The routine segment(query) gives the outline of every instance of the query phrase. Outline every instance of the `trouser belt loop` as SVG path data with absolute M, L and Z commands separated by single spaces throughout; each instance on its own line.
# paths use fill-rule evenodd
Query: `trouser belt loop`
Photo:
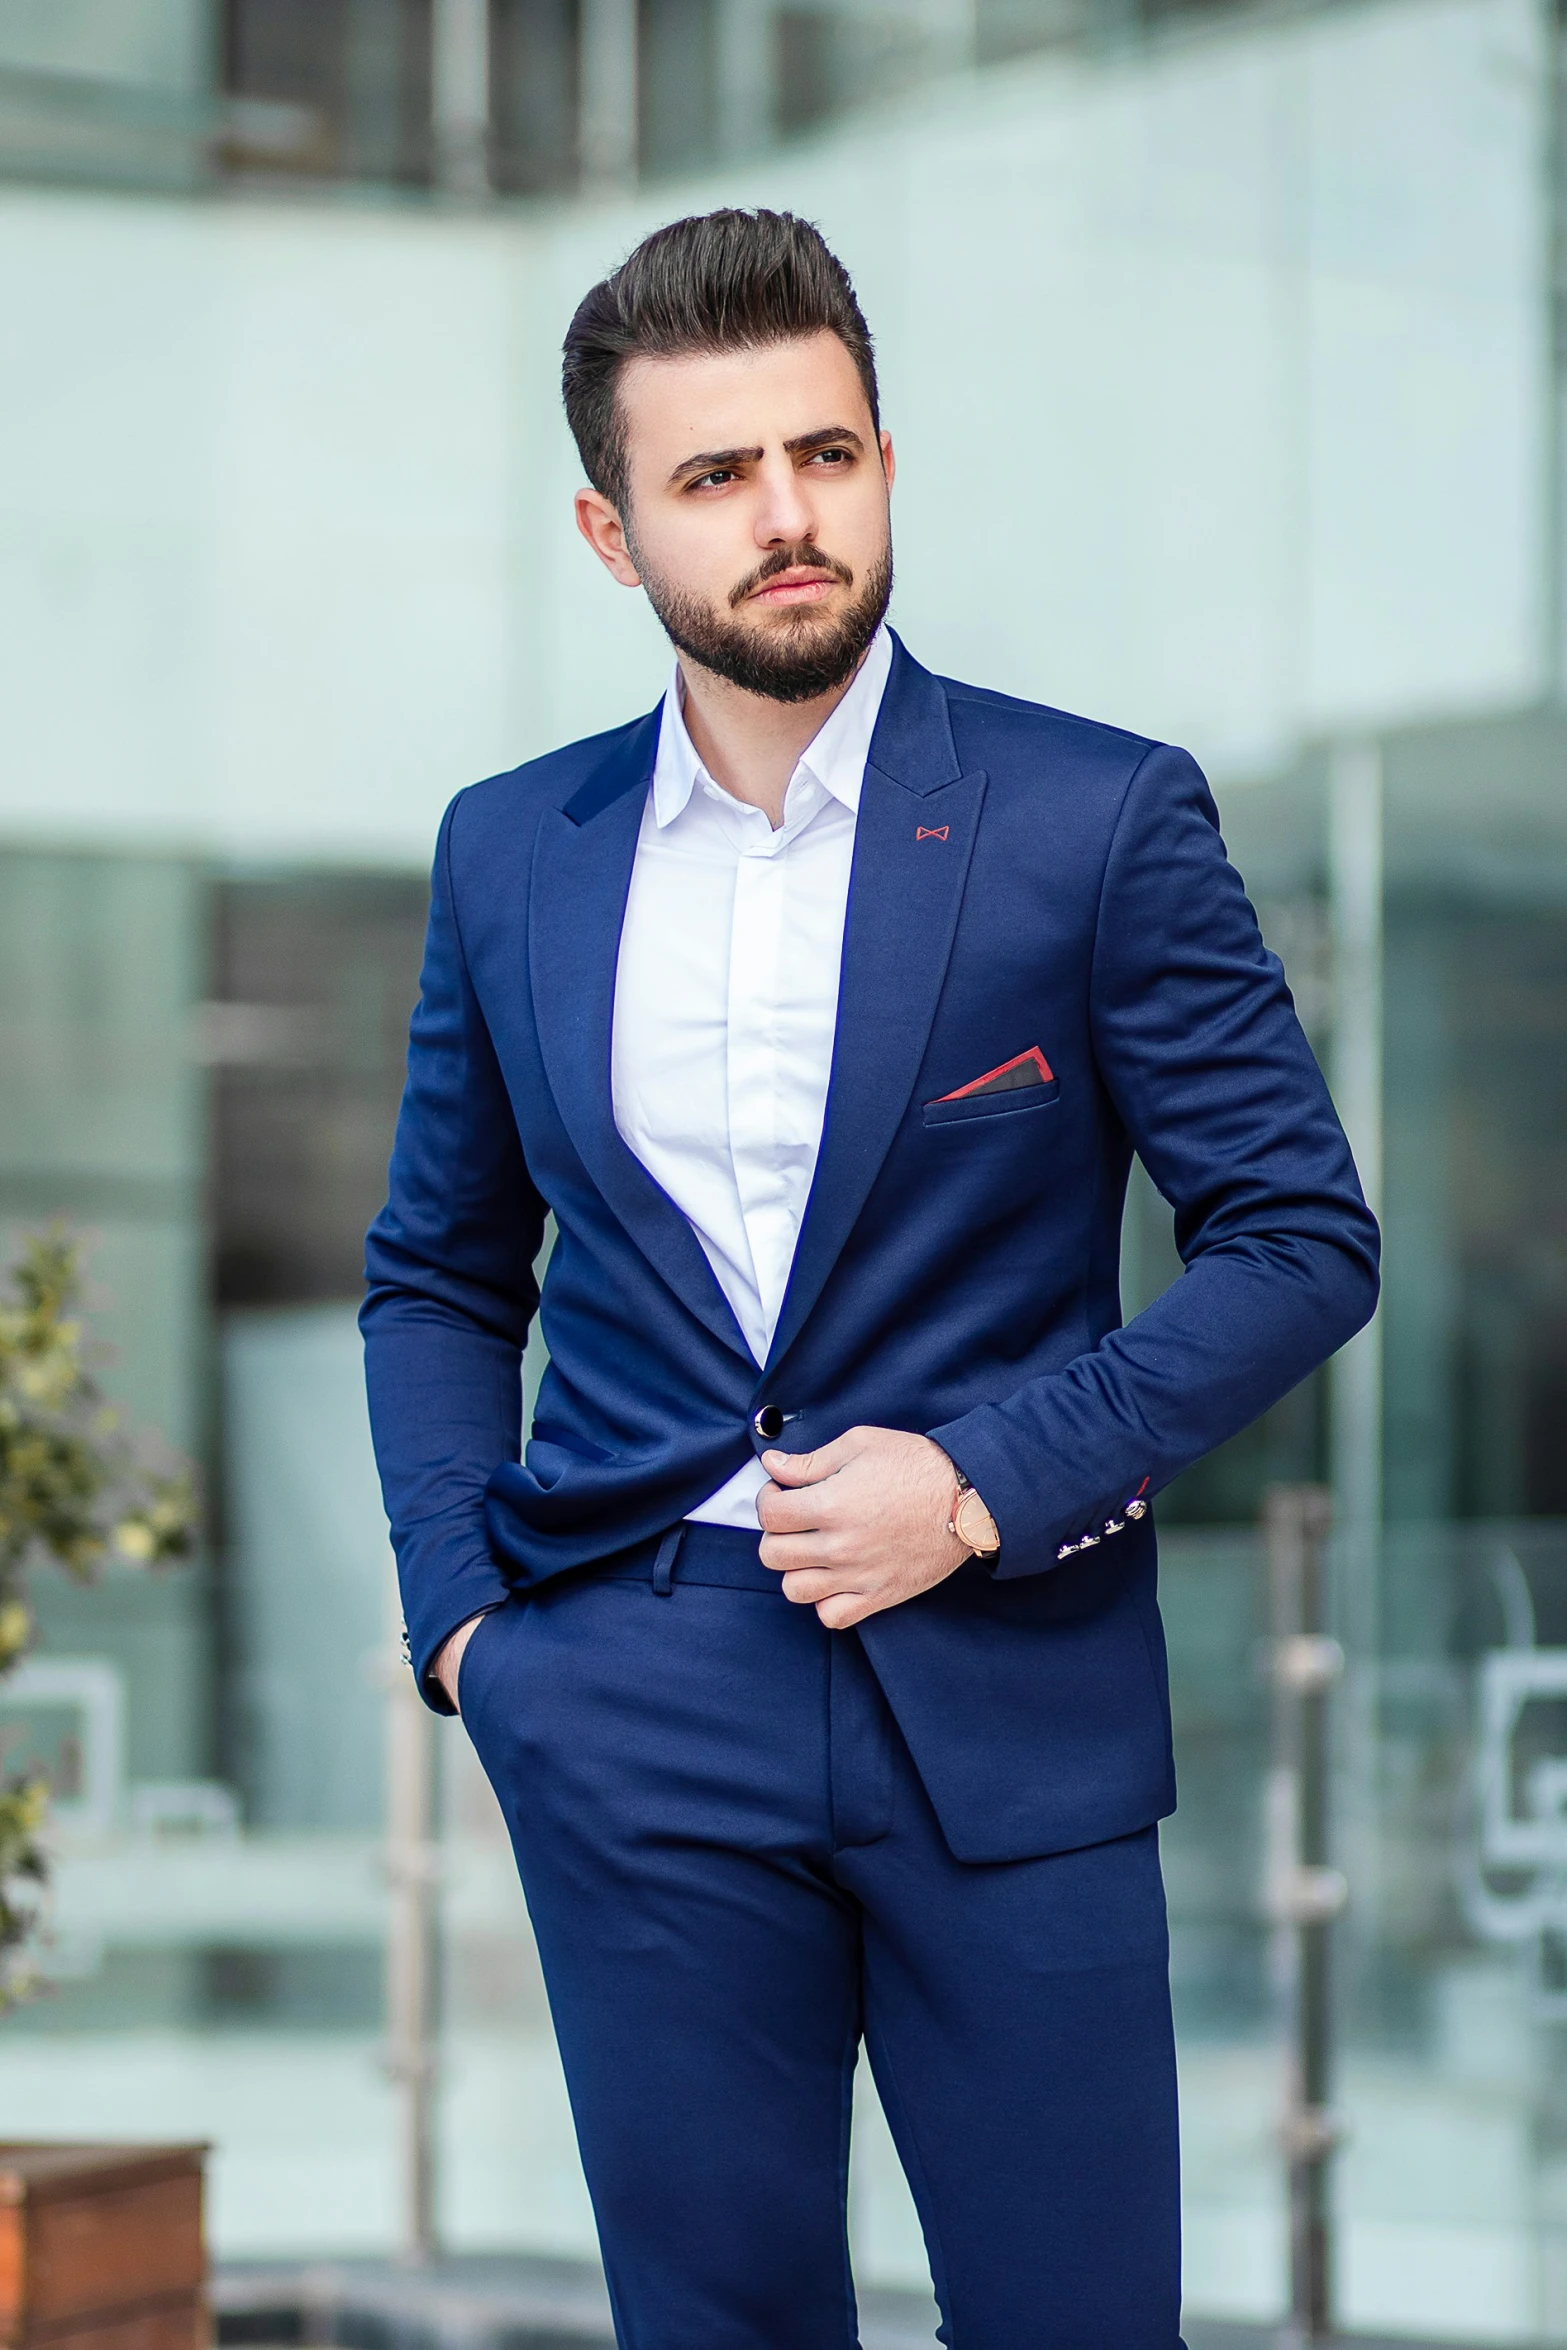
M 655 1595 L 668 1597 L 672 1591 L 675 1564 L 686 1530 L 683 1522 L 663 1537 L 656 1554 L 652 1571 L 652 1588 Z

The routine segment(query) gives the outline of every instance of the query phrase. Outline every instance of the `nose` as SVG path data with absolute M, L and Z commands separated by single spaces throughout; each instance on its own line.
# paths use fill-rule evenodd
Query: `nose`
M 814 542 L 816 525 L 814 505 L 793 462 L 781 452 L 764 464 L 759 478 L 760 494 L 757 504 L 754 526 L 757 544 L 766 547 Z

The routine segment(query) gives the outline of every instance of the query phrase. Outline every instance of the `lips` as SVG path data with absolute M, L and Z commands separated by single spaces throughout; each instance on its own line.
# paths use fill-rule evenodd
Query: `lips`
M 839 584 L 834 574 L 813 569 L 787 573 L 768 581 L 753 591 L 750 600 L 774 602 L 817 602 Z
M 822 601 L 834 585 L 853 587 L 853 573 L 846 564 L 818 552 L 814 557 L 790 558 L 781 547 L 747 578 L 736 584 L 730 595 L 731 608 L 737 609 L 750 602 L 768 602 L 777 607 L 808 607 Z

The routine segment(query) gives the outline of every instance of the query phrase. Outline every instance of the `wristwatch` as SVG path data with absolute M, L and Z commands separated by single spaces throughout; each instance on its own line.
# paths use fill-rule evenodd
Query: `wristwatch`
M 991 1514 L 963 1471 L 954 1464 L 956 1490 L 948 1530 L 973 1553 L 981 1557 L 992 1557 L 998 1554 L 1000 1546 L 999 1532 Z

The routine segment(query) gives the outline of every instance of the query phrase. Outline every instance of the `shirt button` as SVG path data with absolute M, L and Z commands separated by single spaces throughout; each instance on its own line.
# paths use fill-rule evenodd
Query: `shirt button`
M 786 1417 L 780 1407 L 770 1404 L 759 1407 L 753 1414 L 752 1427 L 756 1436 L 764 1441 L 774 1442 L 781 1436 Z

